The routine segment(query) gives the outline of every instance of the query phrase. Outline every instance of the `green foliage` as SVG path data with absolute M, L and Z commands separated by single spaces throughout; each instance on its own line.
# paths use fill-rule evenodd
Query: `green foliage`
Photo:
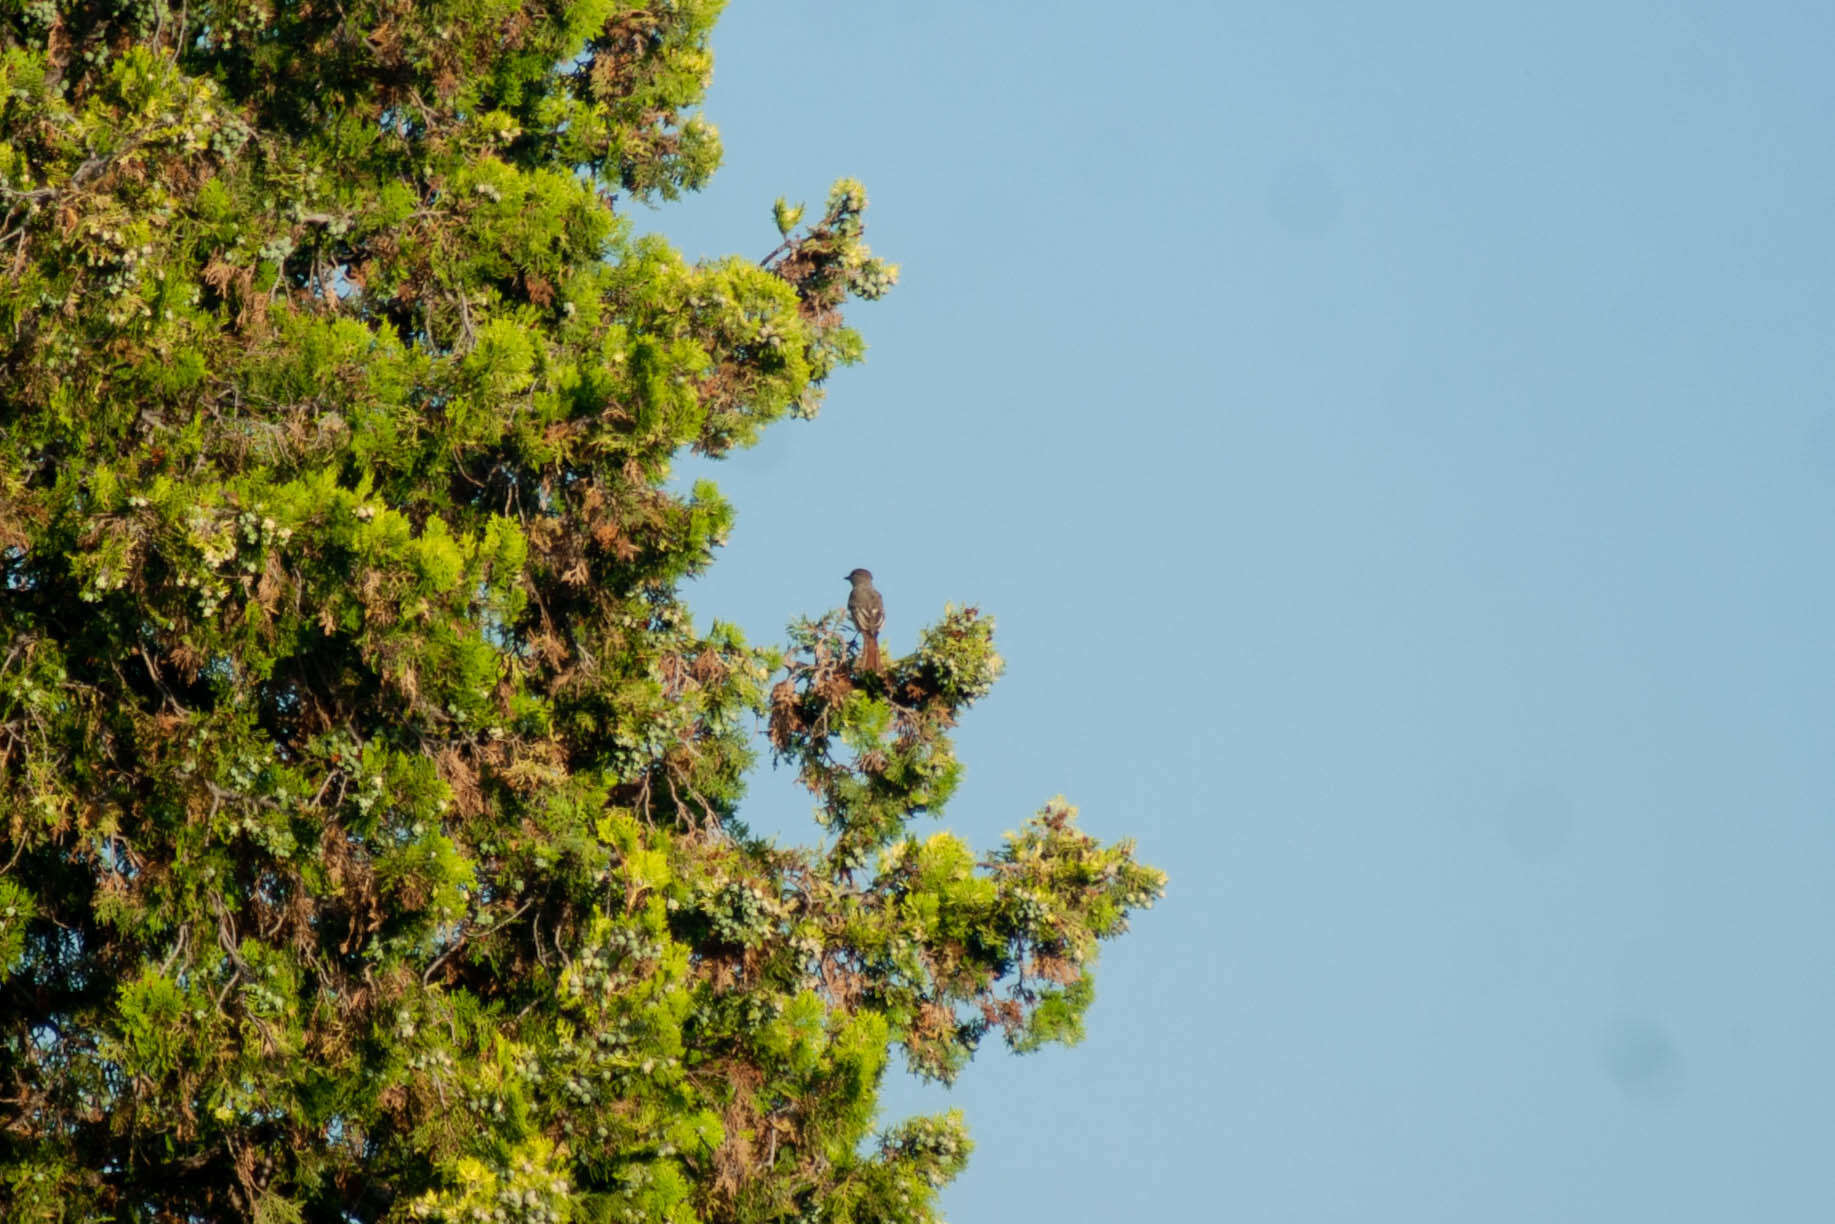
M 698 630 L 678 594 L 730 531 L 734 512 L 711 483 L 670 491 L 676 454 L 726 455 L 784 417 L 814 415 L 827 377 L 864 351 L 842 307 L 886 293 L 897 274 L 863 244 L 865 190 L 843 179 L 815 218 L 779 199 L 772 255 L 689 264 L 660 239 L 634 237 L 618 194 L 659 202 L 702 185 L 720 157 L 717 135 L 696 109 L 708 79 L 715 0 L 192 1 L 40 0 L 0 8 L 0 1010 L 0 1215 L 9 1220 L 337 1222 L 924 1221 L 970 1148 L 958 1115 L 878 1126 L 875 1101 L 894 1044 L 918 1073 L 950 1080 L 995 1030 L 1016 1051 L 1080 1037 L 1097 946 L 1160 893 L 1162 875 L 1077 831 L 1070 807 L 1054 800 L 988 858 L 912 822 L 942 809 L 962 777 L 950 730 L 1002 670 L 987 617 L 955 607 L 880 672 L 859 671 L 839 613 L 791 625 L 787 646 L 754 647 L 727 624 Z M 774 754 L 816 797 L 820 844 L 790 850 L 751 839 L 737 815 L 761 717 Z

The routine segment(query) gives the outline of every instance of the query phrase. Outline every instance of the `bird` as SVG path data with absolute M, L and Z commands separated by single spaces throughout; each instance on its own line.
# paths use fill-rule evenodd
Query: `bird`
M 855 568 L 845 579 L 853 585 L 846 605 L 852 622 L 863 637 L 861 664 L 867 670 L 876 672 L 880 670 L 878 635 L 884 624 L 885 616 L 883 599 L 872 583 L 872 574 L 864 568 Z

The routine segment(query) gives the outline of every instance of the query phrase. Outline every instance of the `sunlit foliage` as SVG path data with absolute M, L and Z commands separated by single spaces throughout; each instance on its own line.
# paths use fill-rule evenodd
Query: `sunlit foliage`
M 812 220 L 780 200 L 773 255 L 693 264 L 629 225 L 628 202 L 662 203 L 705 182 L 720 157 L 716 131 L 695 110 L 709 77 L 714 0 L 190 0 L 16 0 L 0 8 L 0 1210 L 10 1220 L 337 1222 L 923 1221 L 970 1147 L 957 1114 L 876 1127 L 876 1091 L 895 1047 L 919 1073 L 949 1080 L 991 1032 L 1020 1050 L 1079 1036 L 1095 948 L 1159 893 L 1161 874 L 1082 834 L 1054 800 L 988 857 L 912 821 L 943 806 L 961 773 L 948 733 L 1001 670 L 986 617 L 954 608 L 880 674 L 862 671 L 835 615 L 796 623 L 785 646 L 754 648 L 730 625 L 697 626 L 677 594 L 726 536 L 733 513 L 711 484 L 671 491 L 671 460 L 747 446 L 773 421 L 815 414 L 826 377 L 863 353 L 841 310 L 896 279 L 862 242 L 865 192 L 844 179 Z M 817 844 L 788 850 L 751 837 L 739 809 L 760 728 L 817 801 Z

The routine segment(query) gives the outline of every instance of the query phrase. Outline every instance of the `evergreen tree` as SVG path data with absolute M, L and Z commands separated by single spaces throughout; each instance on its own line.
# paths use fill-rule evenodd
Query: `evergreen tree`
M 720 457 L 782 418 L 814 414 L 826 377 L 863 352 L 842 305 L 886 292 L 896 273 L 862 244 L 864 191 L 843 180 L 810 225 L 780 200 L 772 256 L 689 264 L 661 240 L 633 237 L 624 201 L 662 202 L 702 185 L 720 157 L 716 132 L 698 116 L 717 0 L 5 0 L 0 16 L 0 1215 L 10 1221 L 923 1221 L 970 1146 L 956 1113 L 876 1128 L 876 1093 L 894 1045 L 920 1074 L 950 1080 L 991 1032 L 1019 1051 L 1079 1036 L 1096 945 L 1160 892 L 1163 876 L 1081 833 L 1056 800 L 981 861 L 955 836 L 913 830 L 957 785 L 949 730 L 1000 672 L 988 619 L 949 608 L 910 654 L 864 670 L 840 611 L 793 625 L 783 647 L 752 647 L 728 624 L 698 629 L 677 595 L 727 532 L 733 513 L 707 482 L 681 497 L 664 484 L 678 451 Z M 737 812 L 760 718 L 774 756 L 811 791 L 823 830 L 814 847 L 785 849 L 750 836 Z

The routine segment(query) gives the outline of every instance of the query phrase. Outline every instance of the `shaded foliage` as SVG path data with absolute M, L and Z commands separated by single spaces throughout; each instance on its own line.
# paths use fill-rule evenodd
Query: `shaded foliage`
M 951 608 L 910 655 L 864 673 L 835 616 L 793 625 L 787 648 L 753 648 L 730 625 L 696 629 L 677 587 L 709 562 L 733 515 L 711 483 L 678 495 L 665 483 L 679 451 L 721 456 L 783 417 L 814 415 L 826 377 L 863 351 L 841 309 L 887 290 L 896 274 L 862 244 L 864 192 L 844 180 L 811 225 L 779 201 L 780 248 L 764 261 L 686 262 L 659 239 L 634 237 L 618 198 L 665 200 L 703 183 L 720 156 L 716 133 L 694 112 L 708 79 L 714 0 L 343 0 L 37 0 L 0 9 L 0 974 L 0 1198 L 7 1220 L 306 1221 L 922 1220 L 969 1150 L 956 1114 L 876 1128 L 875 1096 L 894 1044 L 920 1073 L 948 1080 L 993 1031 L 1018 1050 L 1079 1035 L 1096 945 L 1158 894 L 1162 876 L 1080 833 L 1056 800 L 981 862 L 954 836 L 913 834 L 912 818 L 941 808 L 959 778 L 949 730 L 1000 671 L 987 619 Z M 757 718 L 817 801 L 821 843 L 789 850 L 751 838 L 737 816 Z

